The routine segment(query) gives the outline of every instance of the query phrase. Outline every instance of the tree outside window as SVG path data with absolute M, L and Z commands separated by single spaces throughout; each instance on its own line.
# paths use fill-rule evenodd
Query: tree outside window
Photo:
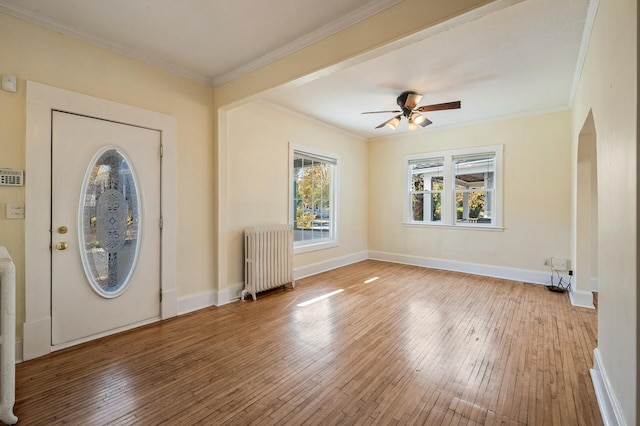
M 333 240 L 335 235 L 335 170 L 337 166 L 337 159 L 306 152 L 293 150 L 293 210 L 294 244 L 297 248 L 306 244 L 315 244 L 319 241 L 326 240 Z

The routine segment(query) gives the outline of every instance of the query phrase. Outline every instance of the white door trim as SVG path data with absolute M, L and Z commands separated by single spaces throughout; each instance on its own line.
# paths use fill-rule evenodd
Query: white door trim
M 25 217 L 25 322 L 23 328 L 23 359 L 26 360 L 51 353 L 51 259 L 50 255 L 51 163 L 51 131 L 52 109 L 153 129 L 160 131 L 163 148 L 163 156 L 161 180 L 161 205 L 163 220 L 163 227 L 161 239 L 161 286 L 162 290 L 161 319 L 177 316 L 176 261 L 176 220 L 177 214 L 176 157 L 176 121 L 174 117 L 34 82 L 27 81 L 26 130 Z

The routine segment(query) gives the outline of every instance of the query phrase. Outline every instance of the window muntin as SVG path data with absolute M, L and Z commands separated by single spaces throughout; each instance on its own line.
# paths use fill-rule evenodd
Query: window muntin
M 406 156 L 408 185 L 407 198 L 405 204 L 405 220 L 407 224 L 482 227 L 497 228 L 501 227 L 501 193 L 500 176 L 502 157 L 502 145 L 494 146 Z
M 337 158 L 322 154 L 315 153 L 310 150 L 292 149 L 292 219 L 294 231 L 294 248 L 302 247 L 323 248 L 329 243 L 335 243 L 336 227 L 336 216 L 335 187 L 337 167 Z

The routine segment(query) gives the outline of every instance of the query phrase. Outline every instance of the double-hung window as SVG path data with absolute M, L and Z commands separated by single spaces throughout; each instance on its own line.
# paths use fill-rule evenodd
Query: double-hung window
M 405 205 L 405 223 L 416 225 L 444 225 L 462 227 L 502 228 L 502 191 L 501 182 L 502 160 L 502 145 L 406 156 L 408 190 Z
M 439 222 L 442 220 L 442 198 L 444 186 L 444 158 L 433 158 L 409 160 L 411 205 L 411 220 L 428 223 Z
M 319 152 L 312 149 L 292 146 L 291 153 L 291 179 L 292 185 L 291 208 L 291 220 L 294 230 L 294 249 L 296 253 L 337 246 L 336 231 L 337 227 L 336 216 L 337 171 L 338 159 L 336 155 Z

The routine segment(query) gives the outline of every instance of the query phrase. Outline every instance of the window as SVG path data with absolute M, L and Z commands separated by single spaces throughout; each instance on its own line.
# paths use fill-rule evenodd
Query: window
M 416 221 L 431 222 L 439 222 L 442 218 L 442 196 L 444 185 L 444 158 L 433 158 L 431 159 L 410 161 L 409 164 L 411 180 L 411 204 L 412 220 Z
M 418 225 L 438 225 L 498 228 L 502 227 L 501 214 L 502 206 L 500 176 L 502 165 L 502 146 L 485 147 L 426 154 L 419 154 L 406 157 L 408 176 L 408 199 L 406 203 L 406 223 Z
M 330 247 L 337 245 L 336 236 L 336 208 L 337 156 L 329 154 L 321 154 L 313 149 L 292 147 L 292 198 L 291 214 L 294 231 L 294 248 L 296 252 L 301 252 Z

